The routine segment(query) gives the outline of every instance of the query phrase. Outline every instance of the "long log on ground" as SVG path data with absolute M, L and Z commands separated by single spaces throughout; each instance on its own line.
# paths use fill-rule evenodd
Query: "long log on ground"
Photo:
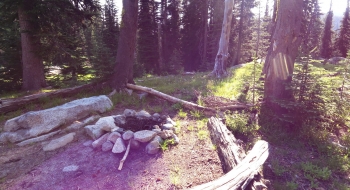
M 254 179 L 254 177 L 259 171 L 260 166 L 265 162 L 269 154 L 268 150 L 269 148 L 268 143 L 264 141 L 258 141 L 254 146 L 250 153 L 246 156 L 245 152 L 238 141 L 234 136 L 221 121 L 217 118 L 211 117 L 207 124 L 209 130 L 211 134 L 211 138 L 213 142 L 217 147 L 218 153 L 223 166 L 223 169 L 226 174 L 223 176 L 213 181 L 198 186 L 193 188 L 194 190 L 211 189 L 245 189 L 249 185 L 252 185 L 255 189 L 258 185 L 265 186 L 261 183 L 258 183 L 254 180 L 252 184 L 249 183 Z
M 199 105 L 188 101 L 182 100 L 178 98 L 174 97 L 150 88 L 127 83 L 129 84 L 126 85 L 127 88 L 134 90 L 145 92 L 150 94 L 168 101 L 174 103 L 179 103 L 183 106 L 188 109 L 195 110 L 199 110 L 208 112 L 215 113 L 218 111 L 216 110 L 239 109 L 245 109 L 250 107 L 250 105 L 240 104 L 236 105 L 226 106 L 222 108 L 221 107 L 215 108 L 210 108 L 202 106 Z
M 246 184 L 248 184 L 247 180 L 251 180 L 256 173 L 259 169 L 261 165 L 265 162 L 269 154 L 269 147 L 266 141 L 259 140 L 254 146 L 248 155 L 235 167 L 229 172 L 223 176 L 213 181 L 192 188 L 192 190 L 229 190 L 244 189 Z
M 2 99 L 0 105 L 0 114 L 10 112 L 21 108 L 26 105 L 31 103 L 35 103 L 39 101 L 43 98 L 49 97 L 51 98 L 61 96 L 66 96 L 79 93 L 80 92 L 84 90 L 91 89 L 93 88 L 95 90 L 98 83 L 92 83 L 88 84 L 64 89 L 51 92 L 37 94 L 26 96 L 19 98 Z M 103 86 L 104 85 L 98 85 L 99 88 Z
M 223 169 L 225 173 L 229 172 L 231 170 L 241 162 L 246 156 L 244 149 L 240 146 L 237 140 L 232 133 L 227 128 L 218 118 L 212 117 L 211 117 L 208 122 L 207 124 L 213 144 L 215 144 L 217 148 L 220 160 L 223 165 Z

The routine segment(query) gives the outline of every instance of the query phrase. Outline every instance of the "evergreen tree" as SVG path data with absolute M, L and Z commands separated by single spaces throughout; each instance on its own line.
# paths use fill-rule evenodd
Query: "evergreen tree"
M 203 25 L 202 26 L 203 20 L 202 13 L 199 8 L 201 1 L 199 0 L 183 0 L 183 9 L 184 9 L 182 21 L 183 28 L 182 31 L 182 47 L 184 67 L 185 71 L 196 71 L 200 69 L 201 62 L 200 47 L 201 37 L 200 33 Z
M 158 44 L 158 28 L 156 20 L 156 12 L 157 8 L 154 0 L 140 0 L 140 7 L 138 23 L 138 29 L 137 52 L 137 63 L 141 68 L 144 67 L 145 71 L 148 73 L 160 74 L 159 64 L 158 63 L 159 56 L 158 49 L 159 51 Z
M 347 57 L 347 53 L 350 49 L 350 19 L 349 0 L 348 3 L 348 7 L 347 7 L 343 17 L 340 29 L 339 35 L 336 42 L 337 49 L 338 49 L 342 57 Z
M 270 43 L 271 35 L 271 25 L 272 19 L 270 14 L 269 13 L 269 5 L 267 0 L 266 2 L 266 6 L 264 15 L 262 19 L 261 27 L 260 42 L 261 40 L 260 46 L 258 52 L 258 56 L 259 58 L 263 58 L 266 57 Z
M 69 65 L 77 61 L 71 61 L 80 56 L 81 51 L 82 39 L 74 37 L 81 35 L 80 29 L 84 27 L 84 20 L 90 20 L 95 14 L 98 9 L 97 3 L 92 0 L 80 1 L 82 0 L 72 1 L 65 0 L 59 1 L 41 1 L 35 0 L 31 1 L 17 0 L 13 1 L 7 0 L 3 0 L 0 9 L 3 14 L 0 25 L 4 26 L 7 23 L 15 24 L 18 20 L 21 34 L 21 46 L 23 71 L 22 90 L 38 90 L 46 85 L 44 73 L 44 67 L 43 62 L 50 64 L 55 60 L 64 60 Z M 74 67 L 75 65 L 70 65 Z
M 163 59 L 166 66 L 164 70 L 169 73 L 177 73 L 180 69 L 181 71 L 181 46 L 180 39 L 181 41 L 180 28 L 180 13 L 179 15 L 180 7 L 180 0 L 169 0 L 166 8 L 166 12 L 167 18 L 165 18 L 165 26 L 163 27 L 163 31 L 164 37 L 166 42 L 163 47 Z
M 332 26 L 333 12 L 334 11 L 330 10 L 327 15 L 325 22 L 325 25 L 322 38 L 320 54 L 321 54 L 321 57 L 328 59 L 332 57 L 333 50 L 332 45 L 332 35 L 333 31 L 332 30 Z
M 318 0 L 312 0 L 310 1 L 305 1 L 304 4 L 304 12 L 303 29 L 302 33 L 303 37 L 301 49 L 301 53 L 305 56 L 312 55 L 312 57 L 317 57 L 318 55 L 321 38 L 322 33 L 323 23 L 321 20 L 322 13 L 319 5 Z

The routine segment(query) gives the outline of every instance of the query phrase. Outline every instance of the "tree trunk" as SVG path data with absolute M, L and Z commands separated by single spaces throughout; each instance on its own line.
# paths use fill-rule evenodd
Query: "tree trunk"
M 133 78 L 133 66 L 135 58 L 136 38 L 137 26 L 138 4 L 138 0 L 123 0 L 123 10 L 122 21 L 121 25 L 120 32 L 116 62 L 112 76 L 109 81 L 111 88 L 116 89 L 120 89 L 124 87 L 128 83 L 134 83 Z
M 276 4 L 278 4 L 274 13 L 274 16 L 277 20 L 274 27 L 274 31 L 271 40 L 270 48 L 266 60 L 263 71 L 266 75 L 265 80 L 265 89 L 264 93 L 266 100 L 270 103 L 275 100 L 283 100 L 292 98 L 292 92 L 286 87 L 291 83 L 294 66 L 294 62 L 297 55 L 301 40 L 300 32 L 302 24 L 302 19 L 303 13 L 302 8 L 303 4 L 303 0 L 281 0 Z M 275 105 L 274 108 L 278 108 L 280 107 Z
M 204 31 L 203 38 L 203 44 L 202 61 L 202 65 L 207 66 L 207 47 L 208 31 L 208 0 L 204 0 L 203 18 L 203 27 Z
M 229 40 L 231 28 L 232 14 L 233 10 L 234 0 L 225 0 L 225 6 L 224 17 L 223 22 L 221 35 L 219 43 L 219 47 L 218 52 L 216 56 L 214 70 L 212 71 L 212 75 L 216 76 L 217 78 L 221 78 L 226 76 L 227 74 L 226 68 L 228 55 L 228 50 Z
M 40 46 L 40 38 L 37 36 L 35 36 L 35 30 L 39 29 L 35 24 L 33 16 L 29 12 L 32 11 L 33 6 L 31 1 L 24 1 L 19 7 L 18 12 L 20 28 L 21 36 L 22 57 L 23 71 L 23 81 L 22 90 L 38 90 L 46 86 L 44 71 L 44 68 L 41 57 L 39 56 Z
M 245 4 L 244 5 L 245 1 L 246 0 L 242 0 L 241 5 L 239 26 L 238 39 L 237 47 L 233 61 L 234 63 L 234 65 L 236 65 L 240 64 L 241 54 L 241 49 L 243 41 L 243 20 Z

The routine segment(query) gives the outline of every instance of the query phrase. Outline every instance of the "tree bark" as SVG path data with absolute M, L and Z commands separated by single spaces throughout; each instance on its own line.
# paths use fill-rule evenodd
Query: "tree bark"
M 245 0 L 242 0 L 241 5 L 239 26 L 238 39 L 237 47 L 233 61 L 234 63 L 234 65 L 236 65 L 240 64 L 241 55 L 241 51 L 243 40 L 243 25 L 245 4 Z
M 223 23 L 222 28 L 221 37 L 220 37 L 218 53 L 217 53 L 215 61 L 214 70 L 212 71 L 212 75 L 216 76 L 217 78 L 221 78 L 227 76 L 226 65 L 227 65 L 228 51 L 229 40 L 230 36 L 231 26 L 232 16 L 233 10 L 234 0 L 225 0 L 225 7 Z
M 18 11 L 19 22 L 21 35 L 22 58 L 23 70 L 23 81 L 22 90 L 38 90 L 46 86 L 44 68 L 41 57 L 39 56 L 40 48 L 40 38 L 35 34 L 38 27 L 35 22 L 35 17 L 29 12 L 33 11 L 33 2 L 29 1 L 23 1 L 23 3 L 19 6 Z
M 202 61 L 202 65 L 207 66 L 207 52 L 208 30 L 208 0 L 204 0 L 203 17 L 203 27 L 204 31 L 203 38 L 203 44 Z
M 239 144 L 237 140 L 232 133 L 227 128 L 218 118 L 212 117 L 211 117 L 207 123 L 211 138 L 214 144 L 217 146 L 218 154 L 222 164 L 224 172 L 226 173 L 233 169 L 236 166 L 243 160 L 246 155 L 244 150 L 243 149 Z
M 260 168 L 260 166 L 264 164 L 269 155 L 269 147 L 267 141 L 259 140 L 254 146 L 250 152 L 244 159 L 244 160 L 235 167 L 229 172 L 223 176 L 215 180 L 195 187 L 190 190 L 232 190 L 245 189 L 253 178 L 253 176 L 257 173 Z
M 114 68 L 114 72 L 111 77 L 109 81 L 111 88 L 116 89 L 120 89 L 124 87 L 128 83 L 134 83 L 133 78 L 133 66 L 135 58 L 136 39 L 138 10 L 138 0 L 123 0 L 123 10 L 122 21 L 120 30 L 120 34 L 118 46 L 118 50 L 116 58 L 116 63 Z
M 302 19 L 303 13 L 302 8 L 303 4 L 303 0 L 278 0 L 276 9 L 274 13 L 274 17 L 276 20 L 269 50 L 263 70 L 264 74 L 266 74 L 265 81 L 265 92 L 264 90 L 265 99 L 270 103 L 275 100 L 283 100 L 292 98 L 292 92 L 286 87 L 291 83 L 294 67 L 294 63 L 301 41 L 301 37 L 300 33 L 302 24 Z

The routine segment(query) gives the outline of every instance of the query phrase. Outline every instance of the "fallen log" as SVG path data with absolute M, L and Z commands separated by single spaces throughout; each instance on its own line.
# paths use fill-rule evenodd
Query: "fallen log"
M 256 174 L 260 167 L 265 161 L 268 157 L 269 153 L 268 143 L 265 141 L 259 140 L 254 146 L 248 155 L 235 167 L 229 172 L 223 176 L 213 181 L 195 187 L 191 190 L 227 190 L 229 189 L 234 190 L 239 189 L 243 189 L 247 186 L 242 186 L 242 185 L 250 183 L 246 180 L 252 180 L 252 176 Z
M 213 144 L 217 145 L 219 156 L 222 162 L 225 175 L 213 181 L 192 188 L 192 190 L 206 190 L 210 189 L 214 190 L 219 189 L 225 190 L 230 189 L 245 189 L 250 183 L 252 179 L 253 181 L 255 175 L 259 172 L 260 167 L 266 160 L 269 154 L 269 147 L 267 142 L 261 140 L 256 143 L 250 152 L 246 157 L 243 148 L 239 145 L 239 141 L 234 136 L 220 120 L 216 118 L 211 117 L 208 122 L 208 127 L 211 133 L 211 137 Z M 254 188 L 254 182 L 253 185 Z
M 212 117 L 211 117 L 208 122 L 207 124 L 213 144 L 215 144 L 217 148 L 220 160 L 223 165 L 223 169 L 225 173 L 229 172 L 231 170 L 236 166 L 243 160 L 246 155 L 244 150 L 243 149 L 239 144 L 237 139 L 234 136 L 227 128 L 218 118 Z
M 251 105 L 241 104 L 233 105 L 222 107 L 210 108 L 202 106 L 199 105 L 188 101 L 183 100 L 158 91 L 151 88 L 140 86 L 128 83 L 126 86 L 126 87 L 130 89 L 144 92 L 148 93 L 152 95 L 168 101 L 175 104 L 176 103 L 180 103 L 184 107 L 191 110 L 198 110 L 206 112 L 214 113 L 214 114 L 219 110 L 226 110 L 231 109 L 229 110 L 235 109 L 233 110 L 241 109 L 245 109 L 251 107 Z
M 91 83 L 89 84 L 83 85 L 70 88 L 68 88 L 51 92 L 42 93 L 26 96 L 20 98 L 16 98 L 2 99 L 0 105 L 0 114 L 5 113 L 6 113 L 17 110 L 25 106 L 25 105 L 38 102 L 40 99 L 49 97 L 51 98 L 61 96 L 67 96 L 78 93 L 84 90 L 90 89 L 94 89 L 95 90 L 97 86 L 102 88 L 103 85 L 97 85 L 99 83 Z

